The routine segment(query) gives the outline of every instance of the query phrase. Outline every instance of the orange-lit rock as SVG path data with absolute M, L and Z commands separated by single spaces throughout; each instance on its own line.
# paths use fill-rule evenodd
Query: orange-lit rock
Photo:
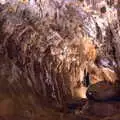
M 113 83 L 117 80 L 118 80 L 117 76 L 115 72 L 115 71 L 112 70 L 108 68 L 101 68 L 102 70 L 103 75 L 105 79 L 106 80 L 112 83 Z
M 118 81 L 117 75 L 115 71 L 109 68 L 103 67 L 98 67 L 93 63 L 92 63 L 88 65 L 88 72 L 90 73 L 91 83 L 92 84 L 96 83 L 100 81 L 104 81 L 102 80 L 108 81 L 112 83 L 114 83 L 117 79 Z
M 97 55 L 95 46 L 90 40 L 86 40 L 82 42 L 84 42 L 83 46 L 84 44 L 84 52 L 88 61 L 94 61 L 95 60 Z
M 88 71 L 90 74 L 90 80 L 91 84 L 95 84 L 96 83 L 104 80 L 104 77 L 102 72 L 101 69 L 98 68 L 94 63 L 90 63 L 88 66 Z
M 87 87 L 81 86 L 83 87 L 75 88 L 74 87 L 73 94 L 73 98 L 79 99 L 84 98 L 86 98 L 86 95 Z
M 29 2 L 29 0 L 18 0 L 22 3 L 24 3 L 24 4 Z

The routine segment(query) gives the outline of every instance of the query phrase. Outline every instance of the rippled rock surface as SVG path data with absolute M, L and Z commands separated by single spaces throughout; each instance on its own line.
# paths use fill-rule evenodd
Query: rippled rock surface
M 93 116 L 94 111 L 104 109 L 97 106 L 100 105 L 96 102 L 91 104 L 94 108 L 89 107 L 89 110 L 93 109 L 92 115 L 85 116 L 85 114 L 79 114 L 78 116 L 74 116 L 75 110 L 80 109 L 81 110 L 84 105 L 81 101 L 77 104 L 73 102 L 69 103 L 70 99 L 79 100 L 83 97 L 86 98 L 86 94 L 87 86 L 89 86 L 89 83 L 97 83 L 105 79 L 97 79 L 100 78 L 105 78 L 106 81 L 116 81 L 115 75 L 115 71 L 110 71 L 110 68 L 103 69 L 107 66 L 111 66 L 106 60 L 105 64 L 102 60 L 103 68 L 99 67 L 94 63 L 98 54 L 104 53 L 104 55 L 112 54 L 111 56 L 115 59 L 113 46 L 108 49 L 108 47 L 104 46 L 105 50 L 101 49 L 101 43 L 103 43 L 104 37 L 108 37 L 110 33 L 109 29 L 108 24 L 103 25 L 105 19 L 103 19 L 99 16 L 98 18 L 93 15 L 89 8 L 86 7 L 84 3 L 76 0 L 65 0 L 61 1 L 57 0 L 43 0 L 39 1 L 31 0 L 2 0 L 0 7 L 0 111 L 1 119 L 21 119 L 31 119 L 35 120 L 40 119 L 67 119 L 71 120 L 82 119 L 93 120 Z M 103 100 L 116 96 L 116 91 L 114 87 L 110 84 L 106 85 L 100 83 L 94 92 L 93 88 L 93 92 L 89 87 L 88 91 L 90 91 L 90 96 L 88 99 L 94 98 L 94 101 L 98 99 Z M 89 77 L 87 76 L 95 72 L 88 70 L 88 67 L 94 65 L 92 69 L 99 73 L 92 76 L 96 77 L 95 82 L 90 82 L 94 80 L 91 77 L 91 81 L 88 81 Z M 64 116 L 63 111 L 61 112 L 65 105 L 68 107 L 69 111 L 72 109 L 72 114 Z M 107 115 L 114 112 L 111 105 L 108 105 L 111 111 L 108 111 Z M 109 77 L 110 74 L 106 74 L 109 73 L 113 73 L 113 77 Z M 99 90 L 99 86 L 104 86 L 104 88 L 102 89 Z M 110 40 L 105 44 L 110 43 L 109 46 L 111 45 Z M 102 19 L 99 25 L 97 22 Z M 103 71 L 105 72 L 106 78 L 103 74 Z M 101 113 L 103 117 L 106 114 Z M 104 102 L 100 104 L 104 106 Z M 95 113 L 100 118 L 99 114 Z M 112 49 L 112 52 L 109 51 Z M 69 104 L 68 106 L 65 104 Z M 107 103 L 105 107 L 106 109 Z
M 50 5 L 50 10 L 44 11 L 45 7 L 43 4 L 43 11 L 40 11 L 39 12 L 44 15 L 41 16 L 29 9 L 31 3 L 23 1 L 14 1 L 13 1 L 0 5 L 0 55 L 1 59 L 0 63 L 1 71 L 0 69 L 1 83 L 1 90 L 4 90 L 5 94 L 9 94 L 13 99 L 17 96 L 23 96 L 27 99 L 33 99 L 30 101 L 36 101 L 40 103 L 46 103 L 47 105 L 58 106 L 64 105 L 64 102 L 69 101 L 72 97 L 76 97 L 80 98 L 85 97 L 86 87 L 85 89 L 81 90 L 81 94 L 76 95 L 75 91 L 76 87 L 81 88 L 84 75 L 84 71 L 87 67 L 87 65 L 90 61 L 94 61 L 96 57 L 96 50 L 95 46 L 92 41 L 92 39 L 87 36 L 87 32 L 84 28 L 88 23 L 83 23 L 85 19 L 91 17 L 81 8 L 75 5 L 70 2 L 65 2 L 62 7 L 58 10 L 59 3 L 55 2 L 51 2 L 51 6 L 48 0 L 45 5 L 48 6 Z M 83 94 L 83 90 L 85 91 Z

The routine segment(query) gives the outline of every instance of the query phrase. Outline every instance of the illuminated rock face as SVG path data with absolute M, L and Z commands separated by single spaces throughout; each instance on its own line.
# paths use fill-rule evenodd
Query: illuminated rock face
M 17 0 L 12 2 L 1 6 L 0 29 L 0 54 L 3 59 L 1 63 L 1 67 L 2 69 L 0 74 L 3 78 L 1 79 L 4 85 L 4 78 L 7 83 L 11 83 L 7 90 L 17 91 L 14 95 L 23 93 L 28 94 L 34 94 L 39 98 L 43 98 L 43 100 L 52 102 L 62 104 L 66 101 L 72 98 L 77 98 L 86 97 L 86 92 L 87 88 L 82 83 L 84 80 L 84 71 L 89 72 L 90 76 L 90 80 L 91 84 L 93 84 L 103 80 L 110 81 L 114 82 L 115 77 L 114 72 L 109 70 L 110 69 L 99 68 L 94 62 L 97 56 L 97 51 L 96 46 L 99 47 L 99 44 L 94 45 L 93 43 L 97 42 L 96 39 L 97 32 L 96 27 L 96 23 L 93 17 L 83 9 L 76 5 L 72 4 L 73 1 L 64 1 L 63 6 L 61 2 L 50 2 L 49 0 L 45 1 L 41 1 L 41 3 L 35 3 L 34 1 L 30 1 L 30 3 L 21 0 L 19 5 Z M 5 62 L 8 61 L 8 63 Z
M 74 97 L 76 99 L 87 98 L 86 95 L 87 87 L 83 86 L 78 87 L 80 88 L 74 88 L 73 98 Z
M 86 68 L 89 61 L 94 61 L 96 56 L 96 50 L 93 44 L 91 39 L 85 34 L 81 26 L 82 25 L 79 19 L 80 17 L 78 14 L 78 12 L 74 6 L 68 5 L 65 10 L 61 10 L 57 17 L 56 15 L 53 16 L 49 15 L 44 18 L 40 19 L 36 16 L 32 17 L 31 13 L 25 6 L 26 3 L 16 6 L 19 8 L 15 10 L 11 10 L 7 8 L 14 8 L 14 5 L 9 4 L 1 6 L 2 9 L 3 7 L 6 11 L 1 10 L 0 25 L 0 34 L 1 38 L 0 40 L 1 58 L 3 58 L 0 65 L 2 69 L 0 73 L 2 80 L 1 86 L 9 82 L 9 86 L 3 91 L 11 91 L 7 94 L 14 96 L 23 94 L 24 95 L 35 95 L 38 99 L 42 98 L 44 102 L 49 101 L 49 102 L 62 104 L 73 97 L 85 98 L 85 92 L 87 88 L 81 85 L 78 87 L 78 91 L 76 91 L 77 86 L 77 82 L 82 82 L 84 75 L 84 69 Z M 20 9 L 23 5 L 24 9 Z M 85 12 L 82 9 L 83 15 Z M 56 16 L 56 18 L 53 17 Z M 57 18 L 60 17 L 60 19 Z M 8 63 L 5 62 L 8 61 Z
M 91 82 L 91 84 L 93 84 L 104 80 L 109 82 L 113 83 L 117 82 L 115 81 L 119 79 L 118 78 L 116 72 L 115 73 L 114 69 L 109 68 L 109 66 L 107 67 L 103 67 L 102 63 L 100 67 L 93 63 L 89 65 L 88 66 L 88 70 L 90 74 Z

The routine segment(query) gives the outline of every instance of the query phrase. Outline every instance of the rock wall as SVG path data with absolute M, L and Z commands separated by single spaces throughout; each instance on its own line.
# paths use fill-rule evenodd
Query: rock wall
M 33 94 L 39 99 L 44 101 L 61 104 L 70 99 L 74 96 L 74 89 L 77 85 L 83 81 L 84 74 L 84 70 L 89 62 L 90 61 L 94 61 L 96 56 L 96 51 L 91 39 L 85 34 L 83 24 L 80 18 L 83 14 L 87 17 L 86 12 L 81 9 L 75 8 L 74 9 L 74 5 L 68 4 L 64 9 L 64 5 L 58 12 L 54 11 L 55 13 L 42 18 L 36 15 L 32 18 L 33 13 L 23 4 L 18 4 L 12 5 L 9 3 L 0 6 L 0 11 L 1 9 L 0 16 L 1 14 L 0 21 L 0 34 L 1 64 L 0 62 L 1 70 L 0 74 L 1 76 L 1 88 L 2 92 L 5 84 L 9 85 L 5 89 L 6 92 L 9 91 L 9 94 L 13 97 L 15 96 L 26 95 L 24 96 Z M 20 9 L 23 7 L 25 9 Z M 81 19 L 85 19 L 84 17 Z
M 54 1 L 50 2 L 49 0 L 46 1 L 42 0 L 41 2 L 37 1 L 37 3 L 30 1 L 13 1 L 15 0 L 0 5 L 0 55 L 1 57 L 0 62 L 1 90 L 13 97 L 18 96 L 29 96 L 33 95 L 40 103 L 50 103 L 62 105 L 67 101 L 77 96 L 76 94 L 76 90 L 78 87 L 78 97 L 85 97 L 85 93 L 83 96 L 83 91 L 86 91 L 86 88 L 83 83 L 86 72 L 90 72 L 89 67 L 93 69 L 97 68 L 94 62 L 96 60 L 96 56 L 101 55 L 105 55 L 110 56 L 112 60 L 115 60 L 113 56 L 109 54 L 110 50 L 108 50 L 107 43 L 112 43 L 104 38 L 110 36 L 106 34 L 109 22 L 107 22 L 104 27 L 104 20 L 107 18 L 98 10 L 96 20 L 95 17 L 96 14 L 92 14 L 93 9 L 84 7 L 82 3 L 77 1 L 61 1 L 63 2 Z M 101 24 L 96 22 L 101 19 L 102 23 Z M 102 76 L 103 72 L 100 72 L 98 76 Z M 95 82 L 99 81 L 97 76 Z M 97 67 L 98 72 L 101 68 Z M 32 4 L 34 6 L 32 10 L 31 8 Z M 102 78 L 100 80 L 106 79 L 105 77 Z M 81 86 L 85 88 L 81 90 Z M 111 31 L 107 32 L 111 34 Z M 107 81 L 112 81 L 111 79 L 109 80 Z M 94 67 L 92 68 L 92 64 Z M 94 76 L 96 76 L 96 72 Z M 117 79 L 115 78 L 113 81 Z

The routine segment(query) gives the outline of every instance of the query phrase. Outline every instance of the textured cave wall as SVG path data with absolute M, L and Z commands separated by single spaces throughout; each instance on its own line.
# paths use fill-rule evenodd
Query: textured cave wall
M 95 21 L 97 24 L 97 38 L 96 40 L 101 44 L 97 45 L 99 46 L 98 52 L 99 50 L 99 55 L 101 56 L 105 56 L 110 58 L 116 61 L 117 62 L 119 62 L 119 56 L 118 58 L 119 54 L 119 48 L 118 49 L 117 45 L 119 46 L 119 33 L 120 29 L 119 24 L 119 0 L 110 0 L 104 1 L 106 0 L 102 0 L 100 1 L 96 1 L 96 4 L 97 8 L 95 9 L 92 8 L 92 11 L 90 11 L 90 14 L 94 17 Z M 94 6 L 92 1 L 91 4 L 92 5 Z M 105 11 L 102 11 L 103 7 Z M 93 12 L 96 11 L 97 13 L 97 14 Z
M 33 16 L 32 17 L 33 13 L 28 11 L 30 10 L 26 8 L 25 9 L 21 9 L 24 4 L 18 4 L 17 8 L 9 3 L 0 6 L 0 59 L 0 65 L 1 69 L 0 73 L 1 79 L 0 77 L 1 92 L 14 98 L 19 97 L 28 98 L 32 95 L 36 96 L 37 100 L 42 103 L 43 101 L 47 104 L 51 103 L 62 104 L 68 100 L 70 100 L 74 94 L 74 87 L 77 86 L 77 83 L 83 80 L 84 69 L 85 69 L 89 61 L 93 61 L 97 55 L 93 52 L 95 51 L 95 47 L 92 43 L 91 39 L 87 37 L 87 36 L 84 30 L 86 28 L 82 25 L 81 14 L 83 20 L 87 17 L 85 12 L 81 9 L 78 12 L 78 8 L 73 5 L 69 4 L 67 6 L 57 13 L 56 12 L 52 15 L 46 14 L 46 16 L 41 19 L 41 16 Z
M 35 97 L 39 102 L 47 104 L 52 103 L 59 104 L 63 104 L 74 96 L 74 88 L 80 84 L 78 83 L 82 83 L 84 76 L 84 70 L 87 69 L 88 64 L 93 64 L 97 54 L 104 56 L 111 57 L 111 59 L 114 59 L 114 48 L 110 48 L 113 42 L 111 28 L 108 24 L 104 27 L 100 25 L 98 20 L 101 20 L 100 15 L 98 14 L 98 19 L 95 19 L 94 15 L 92 14 L 95 8 L 90 8 L 92 11 L 83 8 L 82 3 L 76 2 L 71 0 L 68 2 L 65 0 L 65 2 L 57 2 L 46 0 L 36 4 L 32 5 L 28 3 L 18 3 L 14 0 L 10 3 L 0 5 L 0 59 L 0 65 L 1 69 L 0 73 L 1 79 L 1 92 L 8 94 L 13 98 L 16 96 L 20 96 L 20 98 L 30 98 L 31 95 L 35 96 Z M 35 9 L 31 9 L 34 5 Z M 96 47 L 98 48 L 96 51 Z

